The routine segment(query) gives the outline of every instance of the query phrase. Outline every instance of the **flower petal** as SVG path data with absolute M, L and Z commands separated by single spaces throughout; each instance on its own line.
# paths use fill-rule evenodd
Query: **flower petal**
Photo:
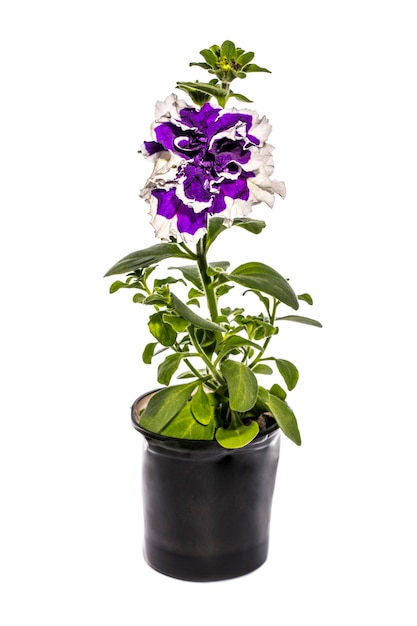
M 188 105 L 172 93 L 165 101 L 156 103 L 155 120 L 151 126 L 152 140 L 143 143 L 143 155 L 153 163 L 153 171 L 139 195 L 150 204 L 151 220 L 157 236 L 163 239 L 180 238 L 186 241 L 196 241 L 206 232 L 208 216 L 218 214 L 222 216 L 226 225 L 230 226 L 235 218 L 249 215 L 253 205 L 264 202 L 272 208 L 276 193 L 284 198 L 286 193 L 284 183 L 270 179 L 274 171 L 273 148 L 267 141 L 272 128 L 266 117 L 260 117 L 256 111 L 218 108 L 206 103 L 200 108 Z
M 287 193 L 285 183 L 282 181 L 272 180 L 272 186 L 275 193 L 280 195 L 283 199 L 285 198 Z

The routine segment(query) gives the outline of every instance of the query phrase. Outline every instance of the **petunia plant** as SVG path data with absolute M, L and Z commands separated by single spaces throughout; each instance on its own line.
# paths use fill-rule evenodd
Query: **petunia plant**
M 313 304 L 308 293 L 297 295 L 287 280 L 273 268 L 261 262 L 249 261 L 232 268 L 229 260 L 213 261 L 208 253 L 219 236 L 232 227 L 260 235 L 266 222 L 251 218 L 252 207 L 261 203 L 273 207 L 276 194 L 285 199 L 286 191 L 284 183 L 273 179 L 273 148 L 267 141 L 272 128 L 267 119 L 248 109 L 225 108 L 230 98 L 251 102 L 244 95 L 231 92 L 230 83 L 237 78 L 242 79 L 250 72 L 269 72 L 252 62 L 254 55 L 226 40 L 221 46 L 215 45 L 201 51 L 204 62 L 192 62 L 216 77 L 208 82 L 178 82 L 177 87 L 187 93 L 193 103 L 187 103 L 173 93 L 157 105 L 150 140 L 143 143 L 141 152 L 153 165 L 153 171 L 139 194 L 149 205 L 152 226 L 161 242 L 122 258 L 105 276 L 124 274 L 125 278 L 112 283 L 110 293 L 126 288 L 134 290 L 133 301 L 151 307 L 148 328 L 152 339 L 143 349 L 143 361 L 147 364 L 157 361 L 157 379 L 161 387 L 151 398 L 140 417 L 142 428 L 171 437 L 204 440 L 216 439 L 225 449 L 242 447 L 275 422 L 296 445 L 301 443 L 297 421 L 285 398 L 298 382 L 298 370 L 290 360 L 269 354 L 269 348 L 283 323 L 294 322 L 320 327 L 319 321 L 287 311 Z M 259 304 L 255 313 L 230 304 L 230 290 L 239 291 L 242 298 Z M 271 386 L 260 385 L 259 378 L 273 375 Z M 158 275 L 168 263 L 167 274 Z

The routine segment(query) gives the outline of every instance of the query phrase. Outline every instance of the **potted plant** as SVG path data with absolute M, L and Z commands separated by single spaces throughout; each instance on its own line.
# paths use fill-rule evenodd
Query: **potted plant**
M 203 61 L 189 64 L 205 69 L 213 78 L 207 82 L 178 82 L 176 86 L 193 101 L 187 103 L 174 94 L 157 104 L 150 140 L 144 142 L 141 153 L 153 163 L 153 170 L 140 194 L 150 207 L 151 223 L 160 242 L 122 258 L 105 275 L 125 275 L 124 279 L 111 283 L 110 293 L 123 289 L 133 289 L 133 301 L 151 308 L 148 326 L 152 340 L 143 348 L 143 363 L 157 362 L 158 389 L 143 392 L 132 406 L 133 425 L 145 438 L 142 475 L 145 523 L 144 555 L 150 565 L 165 574 L 188 580 L 216 580 L 242 575 L 260 566 L 267 559 L 270 513 L 278 459 L 281 432 L 299 446 L 301 440 L 296 418 L 287 401 L 287 392 L 296 386 L 299 372 L 294 364 L 281 356 L 268 353 L 280 328 L 290 321 L 320 327 L 316 320 L 290 312 L 313 303 L 309 293 L 297 294 L 287 280 L 269 265 L 251 259 L 233 268 L 229 259 L 218 261 L 211 257 L 213 243 L 230 228 L 261 234 L 266 222 L 251 218 L 252 206 L 264 202 L 272 208 L 276 194 L 285 197 L 285 184 L 272 179 L 273 168 L 272 147 L 267 141 L 271 128 L 268 120 L 249 109 L 227 108 L 230 98 L 246 103 L 252 102 L 244 95 L 231 91 L 232 80 L 245 78 L 248 73 L 269 71 L 253 63 L 254 53 L 238 48 L 230 40 L 201 51 Z M 259 381 L 272 374 L 272 384 L 266 386 Z

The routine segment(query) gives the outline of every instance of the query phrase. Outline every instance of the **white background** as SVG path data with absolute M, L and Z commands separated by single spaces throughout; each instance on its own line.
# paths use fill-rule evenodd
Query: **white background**
M 1 92 L 1 338 L 0 543 L 0 620 L 5 626 L 130 625 L 144 623 L 148 609 L 152 623 L 277 623 L 283 626 L 396 624 L 416 626 L 416 547 L 415 268 L 416 151 L 415 30 L 411 1 L 276 1 L 272 13 L 265 3 L 161 2 L 74 0 L 70 2 L 5 0 L 0 13 Z M 155 385 L 155 369 L 141 363 L 148 312 L 131 303 L 129 294 L 109 295 L 105 271 L 124 255 L 155 243 L 145 204 L 137 195 L 151 169 L 136 151 L 148 136 L 155 101 L 167 97 L 178 80 L 205 80 L 203 70 L 187 67 L 201 49 L 229 38 L 256 55 L 255 61 L 272 69 L 272 75 L 252 75 L 238 86 L 272 122 L 277 178 L 287 181 L 288 198 L 253 215 L 268 221 L 268 229 L 257 238 L 242 232 L 238 243 L 218 249 L 218 256 L 235 262 L 262 260 L 290 278 L 296 292 L 310 291 L 315 307 L 302 311 L 323 321 L 323 330 L 288 323 L 276 347 L 301 370 L 299 386 L 290 396 L 304 440 L 301 449 L 284 440 L 275 493 L 269 561 L 247 577 L 219 583 L 186 583 L 159 575 L 143 563 L 140 493 L 141 436 L 130 426 L 129 407 L 134 398 Z

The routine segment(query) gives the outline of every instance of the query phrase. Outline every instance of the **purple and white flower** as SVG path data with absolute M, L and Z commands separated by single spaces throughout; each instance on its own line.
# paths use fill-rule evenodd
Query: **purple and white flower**
M 155 120 L 151 127 L 153 140 L 143 144 L 142 151 L 154 164 L 154 170 L 139 194 L 150 204 L 151 221 L 157 237 L 167 240 L 172 236 L 187 242 L 199 240 L 206 233 L 208 217 L 217 214 L 224 218 L 224 224 L 230 226 L 235 218 L 248 215 L 253 205 L 264 202 L 272 208 L 276 193 L 285 198 L 285 184 L 270 178 L 274 169 L 272 153 L 273 149 L 266 141 L 271 131 L 271 126 L 265 117 L 260 118 L 255 111 L 217 108 L 207 102 L 198 110 L 172 94 L 164 101 L 156 103 Z

